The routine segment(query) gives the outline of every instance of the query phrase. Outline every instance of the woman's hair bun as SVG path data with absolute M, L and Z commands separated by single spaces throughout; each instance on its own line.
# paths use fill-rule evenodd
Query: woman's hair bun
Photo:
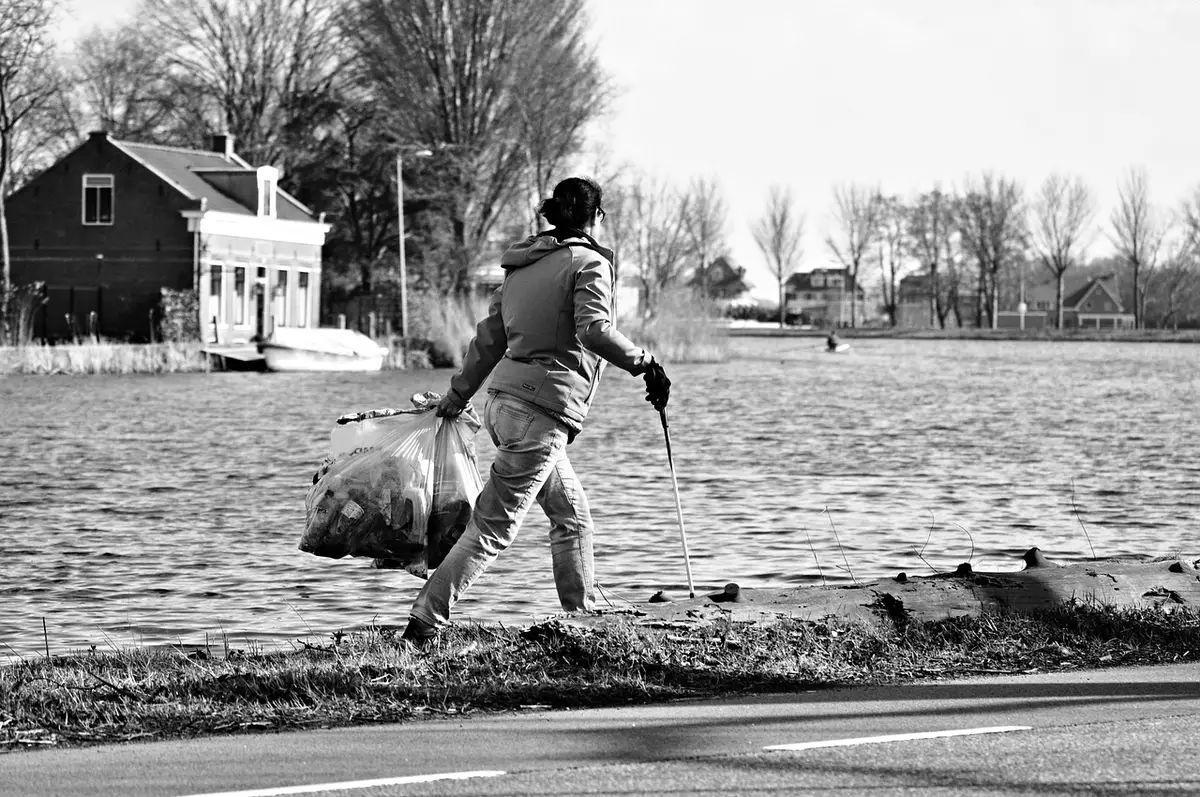
M 552 196 L 542 201 L 537 210 L 551 224 L 557 227 L 580 229 L 588 226 L 594 219 L 602 201 L 602 191 L 595 182 L 586 178 L 572 177 L 562 181 L 555 188 Z

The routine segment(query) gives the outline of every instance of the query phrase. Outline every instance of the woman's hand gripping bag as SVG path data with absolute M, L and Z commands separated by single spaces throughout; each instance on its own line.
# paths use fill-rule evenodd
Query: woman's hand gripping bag
M 426 564 L 430 570 L 438 567 L 465 530 L 483 485 L 479 472 L 474 439 L 482 425 L 472 406 L 456 417 L 439 419 L 441 423 L 436 433 L 432 479 L 432 500 L 426 539 Z M 374 567 L 385 569 L 404 567 L 402 563 L 390 558 L 379 558 L 373 563 Z
M 383 410 L 342 417 L 331 436 L 331 460 L 324 464 L 306 498 L 306 527 L 299 545 L 300 550 L 324 557 L 341 558 L 347 555 L 395 560 L 398 566 L 423 577 L 426 572 L 426 541 L 433 500 L 434 450 L 441 421 L 430 408 L 404 411 Z M 358 446 L 347 452 L 347 445 Z

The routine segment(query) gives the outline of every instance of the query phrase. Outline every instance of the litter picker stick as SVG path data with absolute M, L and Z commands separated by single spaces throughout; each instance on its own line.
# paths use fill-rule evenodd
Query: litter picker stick
M 658 409 L 664 433 L 668 460 L 674 493 L 675 502 L 685 564 L 690 599 L 695 597 L 688 547 L 683 517 L 679 491 L 673 459 L 669 431 L 669 425 L 666 407 Z

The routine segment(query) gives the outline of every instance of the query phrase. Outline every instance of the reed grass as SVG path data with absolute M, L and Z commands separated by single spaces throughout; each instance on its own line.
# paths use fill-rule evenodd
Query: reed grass
M 413 311 L 407 344 L 401 338 L 394 336 L 383 342 L 390 350 L 385 362 L 384 368 L 456 368 L 461 366 L 466 349 L 474 334 L 477 323 L 486 315 L 490 297 L 445 295 L 430 295 L 417 296 L 410 304 Z
M 698 299 L 691 290 L 678 289 L 666 292 L 649 318 L 627 317 L 620 320 L 619 328 L 636 343 L 646 347 L 664 362 L 724 362 L 729 358 L 728 334 L 717 322 L 722 312 L 714 303 Z M 380 342 L 390 349 L 384 368 L 456 368 L 461 366 L 464 353 L 475 333 L 477 324 L 487 313 L 489 297 L 428 296 L 413 302 L 414 311 L 406 357 L 401 338 L 394 337 Z
M 729 359 L 729 334 L 719 322 L 721 310 L 714 302 L 699 297 L 689 289 L 678 288 L 665 292 L 650 314 L 622 319 L 620 329 L 636 343 L 645 347 L 664 363 L 718 363 Z
M 131 344 L 100 341 L 73 344 L 45 345 L 28 345 L 13 347 L 0 347 L 0 375 L 31 374 L 154 374 L 210 371 L 212 366 L 208 357 L 201 351 L 203 343 L 169 342 L 145 344 Z
M 1115 608 L 1073 604 L 1034 615 L 995 613 L 904 626 L 829 618 L 819 621 L 784 620 L 774 625 L 731 623 L 667 630 L 638 627 L 629 618 L 591 629 L 553 620 L 522 629 L 465 625 L 451 628 L 429 649 L 419 653 L 399 640 L 396 628 L 371 627 L 356 633 L 334 633 L 327 643 L 301 642 L 294 651 L 266 653 L 217 647 L 136 649 L 29 658 L 0 668 L 0 749 L 27 749 L 141 739 L 168 739 L 254 731 L 344 726 L 525 707 L 570 708 L 646 703 L 686 697 L 902 682 L 980 673 L 1017 673 L 1178 661 L 1200 655 L 1200 615 L 1191 609 Z

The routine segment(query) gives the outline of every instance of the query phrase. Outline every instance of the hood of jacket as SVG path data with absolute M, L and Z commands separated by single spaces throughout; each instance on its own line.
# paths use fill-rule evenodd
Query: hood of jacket
M 505 251 L 501 259 L 501 266 L 507 270 L 518 269 L 536 262 L 554 252 L 573 245 L 591 249 L 601 254 L 609 263 L 613 263 L 613 251 L 597 244 L 594 238 L 581 230 L 554 228 L 528 237 L 522 241 L 512 245 Z

